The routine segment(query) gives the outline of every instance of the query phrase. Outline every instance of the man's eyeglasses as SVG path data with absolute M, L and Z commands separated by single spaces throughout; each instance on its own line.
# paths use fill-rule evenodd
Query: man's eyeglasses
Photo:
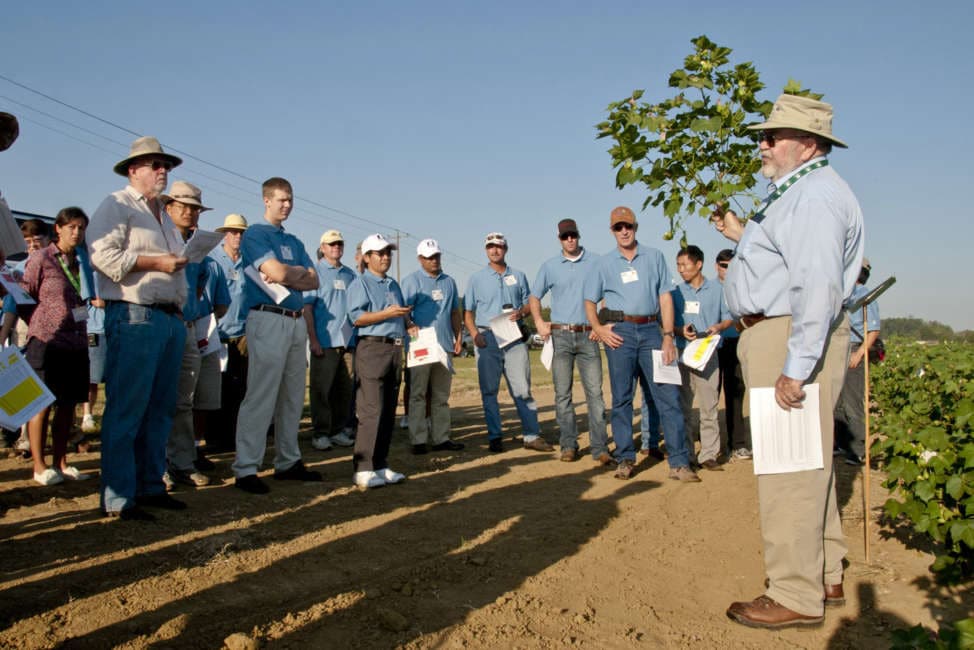
M 624 230 L 634 230 L 635 228 L 633 224 L 623 222 L 621 223 L 617 223 L 611 227 L 614 232 L 620 232 Z
M 580 235 L 576 232 L 567 232 L 559 234 L 559 238 L 562 242 L 568 239 L 578 239 Z

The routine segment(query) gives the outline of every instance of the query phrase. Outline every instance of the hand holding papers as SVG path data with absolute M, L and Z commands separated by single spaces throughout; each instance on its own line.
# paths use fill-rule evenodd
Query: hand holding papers
M 721 339 L 720 335 L 715 334 L 711 336 L 696 339 L 687 344 L 682 356 L 682 361 L 684 365 L 695 370 L 702 370 L 706 365 L 717 348 Z
M 17 305 L 32 305 L 37 303 L 19 284 L 12 270 L 5 266 L 0 271 L 0 283 L 12 298 Z
M 437 340 L 435 329 L 431 327 L 420 328 L 416 336 L 411 338 L 407 358 L 407 367 L 412 367 L 436 363 L 440 363 L 453 373 L 452 364 L 447 354 Z
M 503 348 L 512 343 L 521 339 L 521 333 L 516 321 L 510 320 L 510 312 L 503 312 L 490 320 L 489 325 L 491 330 L 495 336 L 498 347 Z
M 200 230 L 196 230 L 190 238 L 185 244 L 179 256 L 188 258 L 190 263 L 199 263 L 223 240 L 224 234 L 220 233 Z
M 549 336 L 545 341 L 541 351 L 540 360 L 546 370 L 551 371 L 551 366 L 553 358 L 553 339 Z
M 776 403 L 774 387 L 750 389 L 750 418 L 753 450 L 754 470 L 755 475 L 785 473 L 824 468 L 819 412 L 819 384 L 810 384 L 803 387 L 806 396 L 801 409 L 784 410 Z
M 252 266 L 247 266 L 244 270 L 245 275 L 266 293 L 277 305 L 291 294 L 288 289 L 282 285 L 265 281 L 261 273 Z
M 671 364 L 667 365 L 663 364 L 663 355 L 662 350 L 652 350 L 653 368 L 653 381 L 656 383 L 682 385 L 682 380 L 676 358 Z
M 39 379 L 37 375 L 16 348 L 4 348 L 0 354 L 0 425 L 9 430 L 16 430 L 44 408 L 54 402 L 54 396 L 50 391 Z

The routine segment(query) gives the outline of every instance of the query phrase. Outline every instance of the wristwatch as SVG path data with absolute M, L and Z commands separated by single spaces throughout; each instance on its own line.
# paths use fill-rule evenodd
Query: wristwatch
M 674 337 L 674 332 L 672 331 L 663 331 L 662 334 L 662 336 L 667 336 Z

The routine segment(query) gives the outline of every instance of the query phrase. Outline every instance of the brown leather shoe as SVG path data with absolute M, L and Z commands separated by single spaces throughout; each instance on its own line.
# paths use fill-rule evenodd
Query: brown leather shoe
M 709 459 L 704 461 L 700 464 L 702 468 L 711 471 L 723 471 L 724 469 L 717 460 L 713 459 Z
M 523 446 L 526 449 L 545 452 L 552 451 L 553 447 L 540 436 L 529 442 L 525 442 Z
M 835 585 L 824 585 L 824 590 L 825 594 L 824 603 L 826 607 L 836 607 L 843 606 L 846 601 L 844 595 L 843 584 L 840 583 Z
M 622 459 L 619 463 L 616 471 L 614 475 L 616 479 L 626 480 L 630 479 L 634 473 L 634 465 L 633 461 L 626 459 Z
M 595 458 L 597 464 L 603 466 L 612 466 L 616 464 L 616 462 L 612 455 L 607 452 L 603 452 Z
M 824 616 L 808 616 L 792 611 L 767 596 L 763 595 L 749 602 L 733 602 L 726 612 L 728 617 L 737 622 L 750 627 L 773 629 L 796 626 L 811 626 L 820 625 L 824 620 Z
M 572 449 L 562 449 L 560 457 L 560 461 L 565 462 L 574 462 L 577 458 L 577 454 L 576 450 Z

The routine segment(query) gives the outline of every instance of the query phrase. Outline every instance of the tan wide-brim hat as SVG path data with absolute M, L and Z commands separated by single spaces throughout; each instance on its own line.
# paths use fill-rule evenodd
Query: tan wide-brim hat
M 201 201 L 201 190 L 196 186 L 185 181 L 175 181 L 172 185 L 170 191 L 160 197 L 165 204 L 175 201 L 189 205 L 199 207 L 201 212 L 212 209 L 203 205 Z
M 181 164 L 183 160 L 178 157 L 164 152 L 163 148 L 157 139 L 151 136 L 145 136 L 137 139 L 131 145 L 129 156 L 116 164 L 112 169 L 118 174 L 124 177 L 128 177 L 128 168 L 131 163 L 140 157 L 152 155 L 166 159 L 175 167 Z
M 830 104 L 807 97 L 787 94 L 782 94 L 777 99 L 766 122 L 746 127 L 750 130 L 766 130 L 788 128 L 802 131 L 819 136 L 831 142 L 838 147 L 848 148 L 846 143 L 833 136 L 832 129 L 833 108 Z
M 239 231 L 245 231 L 248 227 L 248 223 L 244 216 L 240 214 L 231 213 L 226 216 L 224 221 L 224 225 L 215 229 L 216 232 Z
M 15 142 L 19 135 L 19 125 L 18 121 L 14 115 L 4 112 L 0 112 L 0 151 L 6 150 Z

